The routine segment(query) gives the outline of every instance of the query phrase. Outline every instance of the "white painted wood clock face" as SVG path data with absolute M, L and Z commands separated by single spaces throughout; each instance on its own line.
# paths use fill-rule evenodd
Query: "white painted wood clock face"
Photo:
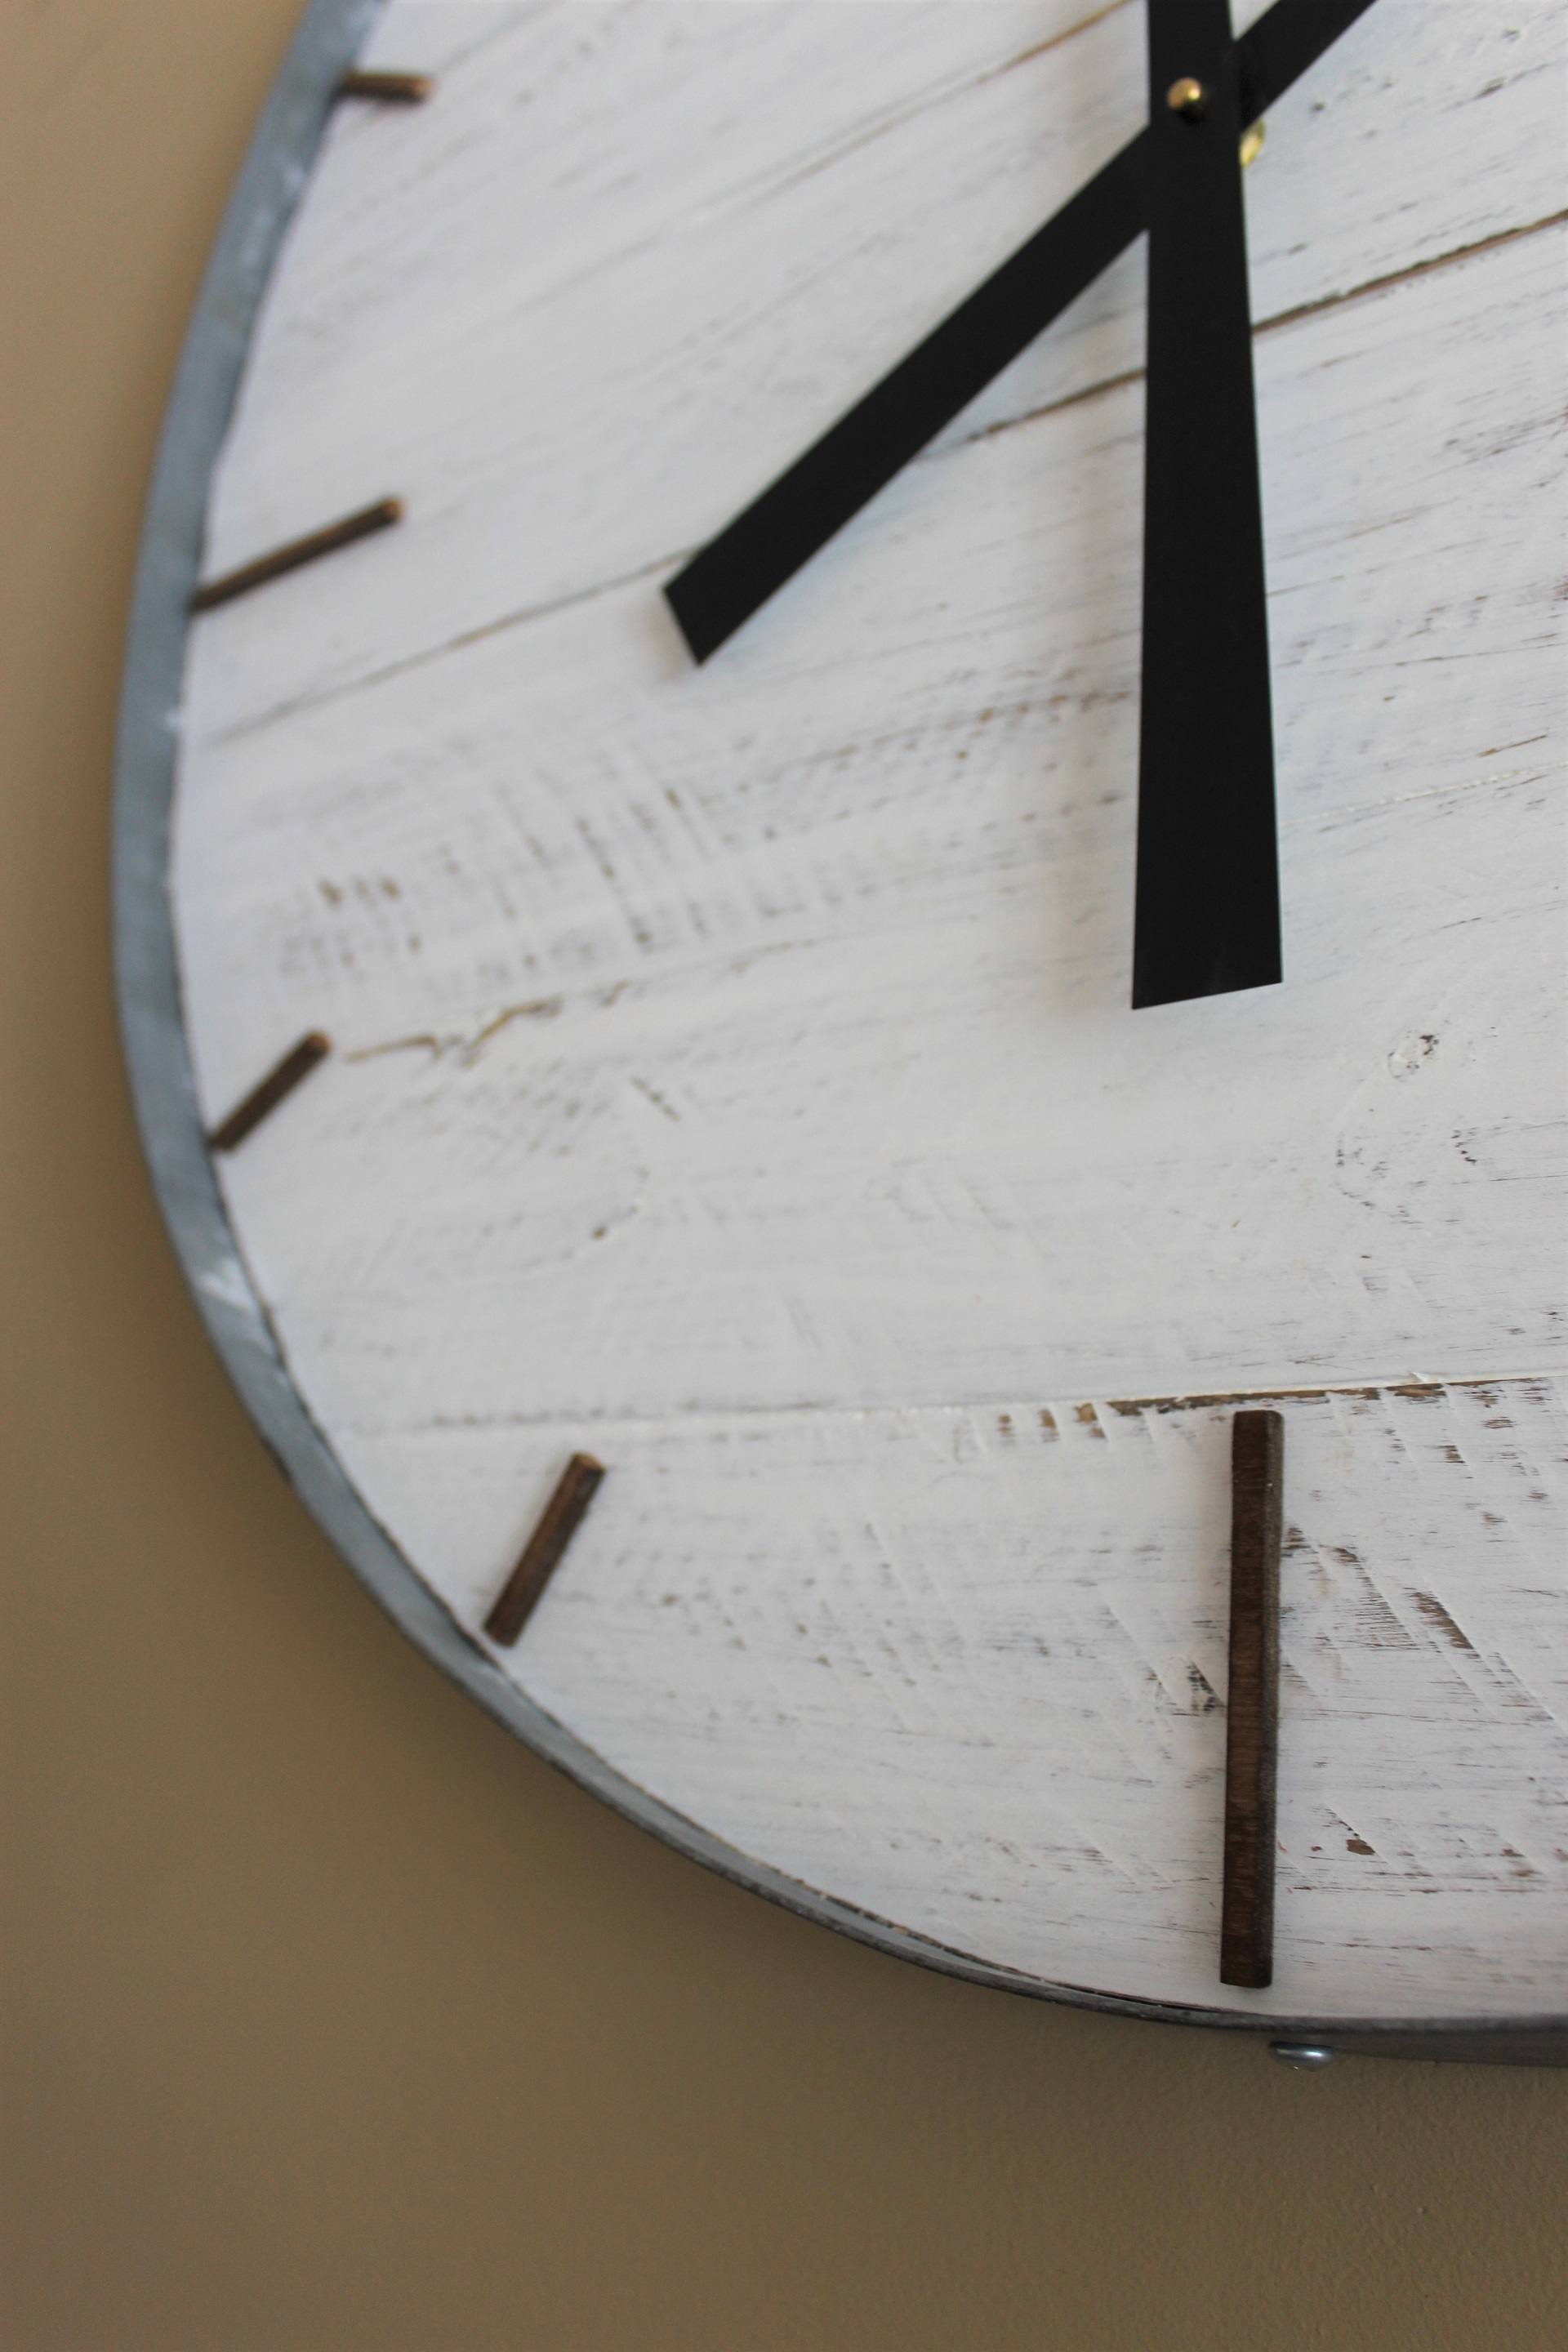
M 220 1167 L 237 1243 L 303 1402 L 373 1514 L 474 1641 L 569 1456 L 590 1452 L 607 1476 L 503 1670 L 616 1769 L 754 1862 L 1023 1979 L 1260 2015 L 1481 2018 L 1561 2007 L 1568 1916 L 1568 1622 L 1563 1546 L 1561 491 L 1563 11 L 1552 0 L 1379 0 L 1278 103 L 1246 185 L 1278 769 L 1283 983 L 1131 1009 L 1141 673 L 1145 255 L 1134 245 L 710 662 L 692 663 L 660 588 L 1149 119 L 1142 7 L 1059 0 L 764 5 L 400 4 L 378 18 L 365 59 L 437 78 L 422 108 L 339 107 L 265 307 L 207 519 L 210 575 L 394 493 L 401 524 L 195 620 L 189 644 L 172 888 L 202 1113 L 214 1124 L 304 1031 L 326 1032 L 331 1055 Z M 1228 1990 L 1217 1974 L 1232 1416 L 1261 1398 L 1287 1424 L 1274 1985 Z

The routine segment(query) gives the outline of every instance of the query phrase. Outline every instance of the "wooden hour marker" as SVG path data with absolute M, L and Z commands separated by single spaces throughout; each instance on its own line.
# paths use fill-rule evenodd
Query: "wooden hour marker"
M 339 99 L 357 99 L 396 104 L 418 104 L 430 98 L 435 86 L 432 76 L 413 72 L 379 70 L 351 70 L 342 77 L 336 89 Z
M 1224 1862 L 1220 1979 L 1226 1985 L 1263 1990 L 1272 1981 L 1279 1684 L 1279 1611 L 1284 1433 L 1283 1417 L 1275 1411 L 1255 1410 L 1237 1412 L 1232 1424 L 1232 1549 Z
M 312 1032 L 301 1038 L 208 1137 L 209 1149 L 217 1153 L 232 1151 L 283 1101 L 331 1051 L 331 1041 L 322 1032 Z
M 398 523 L 404 517 L 403 500 L 391 496 L 199 586 L 191 598 L 192 612 L 206 611 L 353 543 Z
M 597 1487 L 605 1474 L 603 1465 L 584 1454 L 573 1455 L 511 1575 L 485 1621 L 484 1631 L 500 1647 L 514 1644 L 587 1510 Z

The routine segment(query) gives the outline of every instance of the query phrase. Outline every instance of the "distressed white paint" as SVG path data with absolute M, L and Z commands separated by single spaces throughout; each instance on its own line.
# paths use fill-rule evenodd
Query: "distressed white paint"
M 1215 2000 L 1232 1407 L 1009 1406 L 610 1422 L 591 1433 L 613 1474 L 524 1637 L 527 1687 L 635 1780 L 772 1864 L 944 1944 L 1025 1970 L 1125 1993 Z M 1224 1997 L 1267 2013 L 1429 2012 L 1438 1989 L 1458 2012 L 1528 2008 L 1563 1965 L 1563 1853 L 1568 1845 L 1568 1662 L 1561 1637 L 1562 1519 L 1543 1490 L 1568 1432 L 1561 1386 L 1520 1381 L 1496 1387 L 1288 1399 L 1277 1982 L 1268 1995 Z M 445 1589 L 462 1621 L 477 1624 L 561 1465 L 556 1430 L 515 1430 L 502 1455 L 485 1431 L 456 1423 L 425 1435 L 418 1489 L 385 1476 L 403 1439 L 356 1440 L 351 1459 L 367 1490 L 404 1492 L 403 1539 L 446 1567 Z
M 210 540 L 215 570 L 395 488 L 409 500 L 413 529 L 351 560 L 374 593 L 302 579 L 263 625 L 237 607 L 209 630 L 195 687 L 199 720 L 228 725 L 672 559 L 706 538 L 1135 131 L 1145 111 L 1142 8 L 1095 0 L 931 0 L 931 5 L 512 7 L 456 4 L 390 14 L 377 54 L 458 55 L 436 107 L 385 122 L 348 117 L 328 151 L 269 309 L 239 423 L 244 456 L 220 481 Z M 1384 0 L 1279 106 L 1248 188 L 1256 316 L 1265 320 L 1545 215 L 1561 205 L 1562 10 L 1444 0 Z M 1129 256 L 947 436 L 947 444 L 1139 364 L 1142 351 L 1142 251 Z M 827 559 L 858 575 L 875 532 Z
M 1249 185 L 1266 495 L 1284 846 L 1288 986 L 1133 1015 L 1128 1010 L 1138 652 L 1142 258 L 1129 257 L 709 670 L 692 673 L 656 594 L 658 580 L 1137 125 L 1142 12 L 1068 5 L 645 5 L 395 7 L 375 53 L 443 74 L 430 108 L 342 115 L 271 299 L 214 507 L 214 570 L 390 488 L 410 499 L 405 528 L 203 620 L 194 636 L 174 884 L 199 1086 L 215 1117 L 306 1026 L 327 1026 L 339 1054 L 224 1170 L 236 1229 L 306 1400 L 373 1508 L 467 1626 L 477 1626 L 566 1452 L 589 1441 L 614 1473 L 509 1671 L 615 1765 L 745 1852 L 922 1934 L 1039 1977 L 1145 1997 L 1343 2014 L 1497 2013 L 1562 2002 L 1568 1927 L 1564 1675 L 1562 1205 L 1560 464 L 1562 11 L 1384 1 L 1279 110 Z M 1279 1976 L 1271 1996 L 1223 1994 L 1215 1977 L 1226 1405 L 1078 1417 L 1078 1401 L 1305 1388 L 1357 1392 L 1291 1404 Z

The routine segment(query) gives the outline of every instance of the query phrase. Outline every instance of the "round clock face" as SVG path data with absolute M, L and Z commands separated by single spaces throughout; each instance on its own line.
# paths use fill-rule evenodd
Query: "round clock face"
M 1561 2010 L 1568 1930 L 1568 1611 L 1563 1518 L 1560 392 L 1564 16 L 1553 0 L 1237 11 L 1053 0 L 764 5 L 399 3 L 374 17 L 359 67 L 429 75 L 426 99 L 342 98 L 273 269 L 205 509 L 201 603 L 186 638 L 168 881 L 185 1042 L 233 1251 L 200 1277 L 298 1400 L 300 1449 L 342 1481 L 363 1542 L 406 1562 L 430 1625 L 543 1746 L 712 1859 L 897 1947 L 996 1980 L 1236 2019 L 1518 2021 Z M 321 5 L 306 29 L 295 98 L 321 108 L 353 12 Z M 837 424 L 1023 247 L 1022 263 L 835 440 Z M 1268 141 L 1242 180 L 1236 138 L 1265 98 Z M 162 875 L 131 874 L 132 921 L 156 921 Z M 1221 1951 L 1251 1901 L 1252 1973 Z

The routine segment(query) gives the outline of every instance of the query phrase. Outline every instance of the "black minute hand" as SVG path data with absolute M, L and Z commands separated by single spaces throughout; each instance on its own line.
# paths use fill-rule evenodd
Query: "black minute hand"
M 1281 978 L 1271 710 L 1264 553 L 1239 139 L 1244 121 L 1228 0 L 1152 0 L 1147 13 L 1151 93 L 1149 255 L 1142 711 L 1132 1004 L 1144 1006 L 1267 984 Z
M 669 583 L 665 593 L 696 660 L 706 660 L 1052 321 L 1150 223 L 1150 132 L 1141 132 L 1060 211 Z M 1242 121 L 1261 116 L 1372 4 L 1373 0 L 1278 0 L 1235 47 Z M 1152 0 L 1153 10 L 1183 15 L 1189 0 Z

